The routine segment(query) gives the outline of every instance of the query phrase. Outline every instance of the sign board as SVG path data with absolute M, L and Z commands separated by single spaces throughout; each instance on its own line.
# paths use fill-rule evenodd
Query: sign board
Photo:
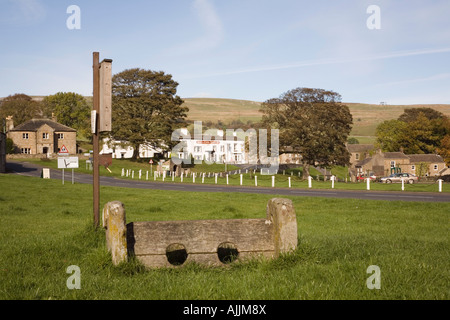
M 105 168 L 109 167 L 112 163 L 112 154 L 110 153 L 108 154 L 100 154 L 99 157 L 99 165 L 103 165 Z
M 58 153 L 60 155 L 68 155 L 69 153 L 69 152 L 65 145 L 63 145 L 60 149 Z
M 100 100 L 99 111 L 100 117 L 100 121 L 98 131 L 101 132 L 111 132 L 111 120 L 112 114 L 111 110 L 112 100 L 112 59 L 104 59 L 100 64 Z
M 62 158 L 58 158 L 58 168 L 61 169 L 72 169 L 79 168 L 79 164 L 78 157 L 60 157 Z
M 96 124 L 97 114 L 96 110 L 91 110 L 91 130 L 92 134 L 95 134 L 96 132 Z
M 153 161 L 154 160 L 150 159 L 149 164 L 153 164 Z

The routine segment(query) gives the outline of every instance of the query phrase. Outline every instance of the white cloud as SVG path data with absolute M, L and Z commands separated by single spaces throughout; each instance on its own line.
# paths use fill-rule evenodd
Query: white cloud
M 38 0 L 7 0 L 2 2 L 2 13 L 0 17 L 0 22 L 10 25 L 24 25 L 33 24 L 42 21 L 46 16 L 46 11 L 42 5 Z
M 197 17 L 199 22 L 202 27 L 203 34 L 193 40 L 176 47 L 175 50 L 171 50 L 172 53 L 189 54 L 203 52 L 203 51 L 215 48 L 222 43 L 224 36 L 224 30 L 222 22 L 210 0 L 195 0 L 192 5 L 192 9 Z
M 413 56 L 434 54 L 439 53 L 446 53 L 450 52 L 450 47 L 446 48 L 424 49 L 404 51 L 398 51 L 365 56 L 355 56 L 344 58 L 335 58 L 311 60 L 274 65 L 258 66 L 251 67 L 232 70 L 208 74 L 200 74 L 189 76 L 185 76 L 182 78 L 199 78 L 217 76 L 221 76 L 237 74 L 257 72 L 277 70 L 299 68 L 304 67 L 326 65 L 340 64 L 380 60 L 397 58 Z

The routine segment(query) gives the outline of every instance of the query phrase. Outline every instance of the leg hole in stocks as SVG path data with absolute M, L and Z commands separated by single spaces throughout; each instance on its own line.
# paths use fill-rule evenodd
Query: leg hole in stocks
M 166 256 L 168 260 L 169 263 L 176 266 L 181 265 L 185 262 L 188 257 L 188 254 L 186 249 L 184 245 L 180 244 L 170 244 L 166 249 Z
M 229 242 L 224 242 L 219 245 L 217 251 L 218 257 L 221 262 L 225 264 L 231 263 L 231 262 L 235 261 L 238 257 L 239 253 L 236 246 L 233 243 Z

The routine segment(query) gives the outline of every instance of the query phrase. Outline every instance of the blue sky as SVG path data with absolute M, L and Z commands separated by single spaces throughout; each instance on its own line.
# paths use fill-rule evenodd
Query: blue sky
M 340 93 L 344 102 L 378 103 L 382 101 L 393 104 L 450 103 L 450 1 L 446 0 L 337 0 L 333 1 L 271 0 L 132 0 L 128 1 L 78 0 L 0 0 L 0 98 L 16 93 L 35 95 L 47 95 L 59 92 L 75 92 L 85 95 L 92 95 L 92 52 L 100 51 L 100 59 L 113 59 L 113 73 L 136 67 L 170 73 L 179 84 L 178 93 L 182 98 L 199 97 L 232 98 L 264 101 L 297 87 L 322 88 Z M 66 23 L 73 13 L 66 10 L 71 4 L 80 7 L 80 29 L 69 29 Z M 373 22 L 373 11 L 367 12 L 369 5 L 376 5 L 380 10 L 379 29 L 368 29 L 367 20 Z

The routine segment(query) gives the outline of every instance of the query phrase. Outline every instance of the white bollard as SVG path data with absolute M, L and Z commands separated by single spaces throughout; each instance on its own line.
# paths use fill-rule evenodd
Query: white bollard
M 332 176 L 331 179 L 332 185 L 332 189 L 334 189 L 335 176 Z
M 404 191 L 404 179 L 402 177 L 401 181 L 402 185 L 401 187 L 401 190 Z
M 308 187 L 311 188 L 312 188 L 312 177 L 310 176 L 308 176 Z
M 181 182 L 183 182 L 183 177 L 184 173 L 181 173 Z
M 148 180 L 149 174 L 147 170 L 146 173 L 146 180 Z
M 134 170 L 132 170 L 132 179 L 134 179 Z
M 442 184 L 443 180 L 442 179 L 438 179 L 439 191 L 440 192 L 442 192 Z
M 121 176 L 124 177 L 125 173 L 124 168 L 122 168 Z
M 157 173 L 155 170 L 154 175 L 154 181 L 156 181 Z
M 142 170 L 139 170 L 139 181 L 141 178 L 142 174 Z
M 367 190 L 370 190 L 370 178 L 368 178 L 366 179 L 367 183 Z
M 196 174 L 194 172 L 192 175 L 193 181 L 194 184 L 195 182 L 195 178 Z
M 226 175 L 226 184 L 228 185 L 229 184 L 228 175 L 227 173 Z
M 289 188 L 291 188 L 291 177 L 288 177 L 288 183 L 289 181 L 288 185 L 289 183 Z
M 272 187 L 275 187 L 275 176 L 272 176 Z
M 174 173 L 170 174 L 172 175 L 172 182 L 174 182 L 175 174 Z
M 243 183 L 243 177 L 241 173 L 240 175 L 240 185 L 244 184 Z
M 257 186 L 257 176 L 255 174 L 255 186 Z
M 215 184 L 217 184 L 218 176 L 217 172 L 215 175 Z
M 202 176 L 202 185 L 204 183 L 205 173 L 203 173 Z

